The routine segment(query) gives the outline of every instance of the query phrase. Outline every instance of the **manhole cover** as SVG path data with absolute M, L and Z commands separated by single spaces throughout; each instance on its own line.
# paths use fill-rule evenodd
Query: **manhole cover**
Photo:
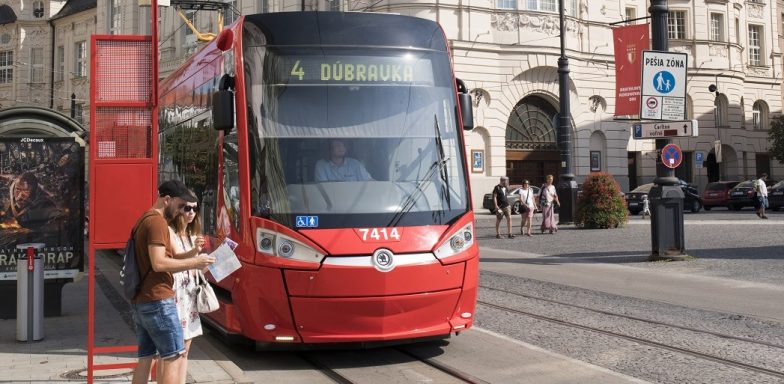
M 125 377 L 129 377 L 133 375 L 133 369 L 114 369 L 112 370 L 104 370 L 100 371 L 104 374 L 98 375 L 94 374 L 93 377 L 96 379 L 107 379 Z M 85 381 L 87 377 L 87 368 L 68 371 L 60 375 L 63 379 L 72 380 Z

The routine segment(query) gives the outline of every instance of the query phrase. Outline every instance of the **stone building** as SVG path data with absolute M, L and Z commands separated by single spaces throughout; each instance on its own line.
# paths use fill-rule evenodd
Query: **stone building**
M 483 167 L 471 175 L 475 205 L 481 205 L 481 197 L 505 174 L 516 184 L 524 177 L 538 185 L 546 174 L 559 174 L 560 160 L 556 145 L 555 116 L 559 113 L 557 60 L 560 54 L 558 12 L 558 0 L 381 0 L 225 0 L 240 13 L 322 10 L 387 12 L 438 20 L 450 41 L 457 76 L 465 81 L 474 98 L 475 129 L 466 134 L 466 152 L 483 158 Z M 781 3 L 758 0 L 670 0 L 668 21 L 669 51 L 688 53 L 687 118 L 699 121 L 699 137 L 672 140 L 684 150 L 684 160 L 675 175 L 702 188 L 711 179 L 748 179 L 765 170 L 775 180 L 784 178 L 784 168 L 767 153 L 767 134 L 770 118 L 782 112 L 782 98 Z M 50 108 L 70 112 L 70 94 L 75 94 L 77 107 L 86 118 L 88 94 L 80 58 L 90 50 L 80 50 L 80 41 L 89 41 L 89 33 L 107 34 L 150 33 L 149 8 L 139 7 L 137 1 L 106 0 L 72 1 L 19 1 L 0 6 L 0 103 L 50 104 Z M 565 0 L 566 50 L 571 71 L 569 87 L 573 133 L 574 170 L 578 182 L 595 170 L 611 173 L 625 191 L 655 178 L 656 151 L 653 140 L 634 141 L 630 133 L 631 121 L 615 119 L 615 70 L 611 23 L 647 16 L 649 0 L 601 1 Z M 186 26 L 172 7 L 162 8 L 159 17 L 160 72 L 163 77 L 200 46 L 199 35 Z M 206 11 L 187 11 L 184 16 L 193 21 L 201 35 L 217 32 L 217 13 Z M 35 81 L 37 72 L 20 69 L 26 63 L 38 63 L 39 47 L 43 49 L 43 73 L 54 67 L 53 75 L 45 74 L 43 86 Z M 34 3 L 43 3 L 45 17 L 36 18 Z M 704 155 L 704 167 L 696 167 L 696 153 Z M 17 71 L 12 79 L 2 76 L 9 69 Z M 10 7 L 17 19 L 6 16 Z M 228 23 L 237 17 L 229 13 Z M 44 37 L 25 39 L 36 34 Z

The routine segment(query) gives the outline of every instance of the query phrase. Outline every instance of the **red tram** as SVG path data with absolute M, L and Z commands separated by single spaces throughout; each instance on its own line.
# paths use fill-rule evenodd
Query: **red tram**
M 472 129 L 471 100 L 462 82 L 454 78 L 447 41 L 439 25 L 426 19 L 386 14 L 316 12 L 247 15 L 196 54 L 160 85 L 159 180 L 179 178 L 197 192 L 206 235 L 215 242 L 227 236 L 240 244 L 235 251 L 243 267 L 214 285 L 222 309 L 203 318 L 227 335 L 240 335 L 258 344 L 303 343 L 395 342 L 444 336 L 469 328 L 473 323 L 478 281 L 479 252 L 475 237 L 462 129 Z

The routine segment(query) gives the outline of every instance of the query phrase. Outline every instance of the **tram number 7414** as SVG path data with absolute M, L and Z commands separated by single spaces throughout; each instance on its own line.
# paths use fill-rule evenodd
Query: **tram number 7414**
M 364 242 L 387 241 L 400 241 L 400 234 L 398 228 L 359 228 L 357 230 L 360 236 Z

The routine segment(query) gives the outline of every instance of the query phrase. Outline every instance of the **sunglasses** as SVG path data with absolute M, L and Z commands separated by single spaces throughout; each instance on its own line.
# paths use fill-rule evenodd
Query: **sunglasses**
M 184 212 L 197 212 L 198 208 L 198 206 L 187 206 L 187 205 L 182 208 Z

